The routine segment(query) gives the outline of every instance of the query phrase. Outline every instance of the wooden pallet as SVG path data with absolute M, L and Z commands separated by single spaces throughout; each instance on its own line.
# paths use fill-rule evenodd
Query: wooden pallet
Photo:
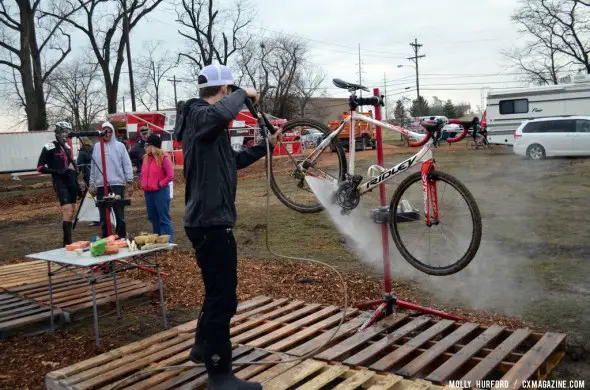
M 330 343 L 315 358 L 322 360 L 341 362 L 350 366 L 366 367 L 379 372 L 393 372 L 403 376 L 424 378 L 435 383 L 446 383 L 450 380 L 484 380 L 502 378 L 511 380 L 544 379 L 565 355 L 565 335 L 549 332 L 544 334 L 534 333 L 526 329 L 509 330 L 499 326 L 483 327 L 473 323 L 463 324 L 422 315 L 399 314 L 388 317 L 361 333 L 355 333 L 368 316 L 354 309 L 349 309 L 346 320 Z M 341 308 L 287 300 L 270 298 L 260 303 L 255 315 L 234 317 L 231 330 L 232 342 L 301 357 L 306 357 L 333 336 L 342 314 Z
M 428 316 L 393 315 L 360 333 L 355 332 L 367 318 L 367 314 L 349 308 L 346 319 L 337 336 L 313 359 L 329 364 L 336 362 L 352 368 L 363 368 L 380 373 L 388 372 L 407 377 L 423 378 L 430 383 L 444 384 L 451 380 L 471 380 L 506 379 L 513 383 L 517 380 L 546 378 L 564 355 L 565 335 L 554 333 L 537 334 L 525 329 L 507 330 L 500 326 L 482 327 L 473 323 L 460 324 L 447 320 L 436 320 Z M 233 317 L 230 333 L 235 347 L 253 347 L 259 353 L 279 352 L 290 356 L 304 358 L 331 337 L 341 317 L 342 310 L 337 307 L 266 297 L 258 297 L 240 305 L 237 315 Z M 183 364 L 192 345 L 195 320 L 174 329 L 56 372 L 47 379 L 77 388 L 95 388 L 118 380 L 146 367 Z M 153 388 L 169 389 L 193 379 L 203 372 L 191 371 L 192 379 L 179 379 L 174 384 L 166 382 L 180 374 L 172 372 L 161 373 L 156 377 L 169 384 Z M 139 385 L 130 388 L 152 388 Z
M 20 327 L 25 327 L 50 319 L 49 303 L 50 304 L 47 270 L 47 263 L 43 261 L 29 261 L 22 263 L 0 266 L 0 296 L 10 297 L 3 310 L 0 304 L 0 330 L 13 330 Z M 54 317 L 63 316 L 67 322 L 71 315 L 92 307 L 92 289 L 88 282 L 77 275 L 67 272 L 62 272 L 52 277 L 52 283 L 54 310 Z M 155 283 L 147 283 L 118 276 L 117 281 L 118 296 L 120 301 L 158 290 Z M 115 302 L 114 283 L 112 277 L 96 283 L 96 301 L 98 306 Z M 57 269 L 58 265 L 52 265 L 53 270 Z
M 46 378 L 46 389 L 111 389 L 116 386 L 121 389 L 152 389 L 156 390 L 205 388 L 207 379 L 205 369 L 187 361 L 188 355 L 193 342 L 192 325 L 183 325 L 68 367 L 49 373 Z M 314 389 L 326 388 L 343 389 L 385 389 L 398 390 L 409 389 L 438 390 L 443 388 L 423 380 L 408 380 L 396 375 L 378 373 L 364 369 L 357 369 L 341 365 L 312 360 L 279 364 L 265 364 L 259 365 L 247 364 L 263 360 L 268 361 L 291 358 L 286 355 L 273 354 L 267 351 L 247 346 L 236 346 L 233 353 L 234 362 L 245 364 L 234 365 L 234 371 L 238 377 L 263 383 L 265 389 L 282 390 L 293 388 Z M 239 305 L 237 317 L 246 318 L 257 315 L 268 298 L 259 297 Z M 147 370 L 170 365 L 186 365 L 188 369 L 157 372 L 145 372 Z
M 21 298 L 15 295 L 6 293 L 0 293 L 0 337 L 4 337 L 12 333 L 15 329 L 33 325 L 37 325 L 42 322 L 48 324 L 51 315 L 49 307 L 40 304 L 34 301 Z M 57 323 L 63 313 L 59 308 L 54 311 L 54 318 Z
M 39 282 L 47 279 L 47 263 L 43 261 L 29 261 L 25 262 L 0 266 L 0 289 L 8 290 L 9 289 L 24 284 Z M 57 266 L 53 265 L 51 269 L 57 269 Z

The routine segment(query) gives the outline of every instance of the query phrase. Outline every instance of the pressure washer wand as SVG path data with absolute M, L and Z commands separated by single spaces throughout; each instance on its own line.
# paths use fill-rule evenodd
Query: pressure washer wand
M 265 138 L 268 136 L 268 132 L 273 135 L 276 131 L 276 130 L 261 110 L 258 110 L 258 107 L 254 104 L 250 98 L 245 98 L 245 104 L 248 109 L 257 121 L 259 126 L 262 137 Z

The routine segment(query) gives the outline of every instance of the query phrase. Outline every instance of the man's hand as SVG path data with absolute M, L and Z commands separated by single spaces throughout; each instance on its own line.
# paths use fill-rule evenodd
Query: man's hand
M 280 127 L 275 133 L 269 136 L 269 141 L 272 147 L 274 147 L 276 144 L 282 133 L 282 129 Z
M 95 185 L 94 184 L 90 184 L 89 189 L 90 194 L 94 196 L 95 194 L 96 196 L 97 190 L 97 189 Z
M 258 92 L 253 88 L 246 88 L 244 89 L 247 95 L 252 101 L 252 102 L 256 102 L 258 99 Z

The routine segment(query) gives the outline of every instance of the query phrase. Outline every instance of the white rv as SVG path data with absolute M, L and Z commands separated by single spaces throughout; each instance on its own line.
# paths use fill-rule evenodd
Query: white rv
M 574 79 L 573 83 L 569 84 L 546 86 L 540 87 L 490 91 L 487 98 L 486 117 L 488 138 L 491 143 L 513 145 L 515 132 L 522 122 L 526 120 L 548 117 L 581 115 L 586 116 L 590 115 L 590 75 L 584 74 L 578 74 Z

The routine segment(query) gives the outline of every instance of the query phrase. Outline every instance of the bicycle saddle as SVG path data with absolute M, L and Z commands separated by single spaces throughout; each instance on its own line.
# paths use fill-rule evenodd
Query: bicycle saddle
M 362 90 L 370 93 L 369 89 L 361 85 L 347 82 L 343 80 L 334 77 L 333 81 L 334 85 L 339 88 L 346 89 L 351 92 L 354 91 L 358 90 Z
M 432 132 L 439 131 L 444 127 L 444 125 L 443 121 L 439 119 L 440 120 L 426 120 L 421 123 L 421 126 L 425 128 L 428 132 Z

